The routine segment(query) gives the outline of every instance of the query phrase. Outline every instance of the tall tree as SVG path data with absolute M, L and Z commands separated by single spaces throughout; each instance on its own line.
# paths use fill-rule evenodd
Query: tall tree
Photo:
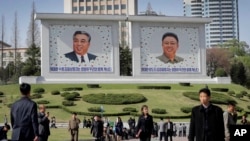
M 31 14 L 29 26 L 27 34 L 27 46 L 29 47 L 33 45 L 34 43 L 36 46 L 40 46 L 40 32 L 37 21 L 34 18 L 35 12 L 36 14 L 35 2 L 33 1 L 32 5 L 32 9 Z
M 18 22 L 18 18 L 17 20 L 18 16 L 16 11 L 14 15 L 13 31 L 13 37 L 12 41 L 14 46 L 15 51 L 14 49 L 14 67 L 15 65 L 14 73 L 16 73 L 17 59 L 17 50 L 19 43 L 18 45 L 19 41 L 19 35 Z
M 120 47 L 120 75 L 125 76 L 131 76 L 132 74 L 132 54 L 130 49 L 128 48 L 130 47 Z
M 1 66 L 3 69 L 3 54 L 4 40 L 4 36 L 5 30 L 4 32 L 5 26 L 5 18 L 2 14 L 2 20 L 1 24 L 2 22 L 1 27 L 1 42 L 2 40 L 1 45 Z

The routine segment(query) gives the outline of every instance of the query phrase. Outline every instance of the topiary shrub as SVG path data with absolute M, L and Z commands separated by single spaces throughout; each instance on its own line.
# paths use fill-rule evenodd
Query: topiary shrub
M 171 87 L 169 86 L 139 86 L 136 88 L 141 89 L 171 89 Z
M 228 92 L 228 93 L 230 96 L 235 94 L 235 91 L 231 91 L 233 90 L 229 91 Z
M 37 94 L 41 94 L 45 92 L 45 89 L 43 88 L 35 88 L 33 91 L 33 93 Z
M 243 94 L 239 93 L 241 94 L 236 94 L 236 98 L 240 98 L 238 99 L 243 98 Z
M 37 104 L 49 104 L 50 102 L 46 100 L 41 100 L 37 101 Z
M 71 93 L 71 94 L 66 95 L 64 98 L 66 100 L 70 101 L 74 101 L 76 97 L 76 95 Z
M 250 111 L 250 105 L 246 107 L 249 109 Z
M 227 88 L 211 88 L 212 91 L 224 92 L 228 92 L 230 90 Z
M 166 114 L 167 113 L 165 109 L 154 108 L 153 110 L 152 108 L 152 113 L 159 114 Z
M 0 93 L 0 97 L 4 95 L 4 94 L 1 90 Z
M 236 105 L 235 109 L 237 112 L 241 112 L 245 110 L 241 107 L 237 106 Z
M 244 95 L 242 96 L 247 96 L 249 94 L 245 91 L 241 91 L 240 94 Z
M 42 98 L 42 95 L 40 94 L 33 94 L 33 96 L 32 94 L 30 98 L 33 99 L 37 99 Z
M 84 101 L 95 104 L 108 104 L 115 105 L 128 104 L 132 104 L 144 102 L 147 100 L 142 94 L 115 94 L 109 93 L 111 94 L 98 93 L 100 94 L 89 94 L 82 96 L 83 101 Z
M 71 94 L 68 92 L 64 92 L 60 94 L 62 97 L 66 97 L 64 96 Z
M 250 100 L 250 94 L 249 94 L 247 96 Z
M 87 84 L 87 87 L 90 88 L 102 88 L 98 85 L 100 84 Z
M 222 93 L 220 93 L 212 92 L 211 95 L 211 102 L 217 104 L 229 104 L 227 103 L 232 102 L 236 104 L 238 103 L 234 100 L 234 99 L 229 96 Z M 193 100 L 199 101 L 199 94 L 196 92 L 183 92 L 183 95 Z
M 180 82 L 179 84 L 182 86 L 190 86 L 190 82 Z
M 64 88 L 61 90 L 66 91 L 82 91 L 84 89 L 81 87 L 70 87 L 68 88 Z
M 101 107 L 91 107 L 87 109 L 89 110 L 87 111 L 92 112 L 102 112 L 102 111 Z
M 0 99 L 0 103 L 4 102 L 2 101 L 4 100 Z
M 73 101 L 64 101 L 63 100 L 62 105 L 67 106 L 74 106 L 75 105 Z
M 132 107 L 126 107 L 122 109 L 124 110 L 122 111 L 127 112 L 137 112 L 136 108 Z
M 71 94 L 75 96 L 75 98 L 80 97 L 80 94 L 77 92 L 72 92 Z
M 180 110 L 184 113 L 191 113 L 192 111 L 192 107 L 182 107 Z
M 60 95 L 60 91 L 56 90 L 55 90 L 50 93 L 53 95 Z

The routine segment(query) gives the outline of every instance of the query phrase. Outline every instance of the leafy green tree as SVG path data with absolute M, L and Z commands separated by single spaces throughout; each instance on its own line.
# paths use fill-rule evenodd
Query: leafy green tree
M 123 76 L 131 76 L 132 74 L 132 54 L 130 49 L 128 48 L 130 47 L 120 47 L 120 75 Z
M 245 85 L 246 83 L 247 78 L 246 75 L 246 71 L 244 66 L 242 62 L 235 62 L 232 66 L 230 71 L 230 75 L 233 83 L 239 84 L 241 85 Z
M 227 75 L 227 74 L 223 68 L 217 68 L 215 72 L 215 76 L 218 77 L 226 77 Z

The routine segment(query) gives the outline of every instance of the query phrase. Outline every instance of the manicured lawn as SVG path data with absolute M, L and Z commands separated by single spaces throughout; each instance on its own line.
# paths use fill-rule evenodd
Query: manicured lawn
M 199 84 L 191 85 L 190 87 L 182 86 L 178 84 L 152 84 L 161 86 L 164 85 L 171 86 L 171 90 L 156 90 L 152 89 L 148 90 L 144 89 L 137 89 L 137 86 L 146 85 L 151 85 L 149 84 L 140 84 L 136 85 L 132 84 L 100 84 L 101 88 L 93 89 L 87 88 L 86 84 L 38 84 L 32 85 L 32 89 L 36 88 L 41 87 L 45 89 L 45 93 L 43 94 L 43 98 L 39 99 L 35 99 L 35 101 L 40 100 L 47 100 L 51 102 L 47 105 L 61 105 L 64 98 L 59 95 L 51 95 L 50 91 L 57 90 L 62 91 L 62 88 L 71 87 L 83 87 L 83 91 L 78 91 L 81 96 L 92 93 L 114 93 L 118 94 L 129 93 L 139 93 L 144 95 L 148 99 L 146 102 L 137 104 L 119 105 L 93 104 L 82 101 L 82 98 L 75 102 L 76 106 L 68 107 L 71 111 L 80 111 L 88 112 L 88 107 L 98 107 L 102 105 L 106 113 L 113 113 L 122 112 L 123 107 L 134 107 L 139 111 L 141 106 L 144 104 L 148 105 L 150 109 L 155 108 L 159 108 L 166 109 L 167 113 L 165 116 L 183 116 L 188 115 L 179 110 L 181 107 L 198 105 L 199 101 L 192 100 L 188 98 L 183 96 L 182 93 L 186 91 L 192 91 L 197 92 L 201 88 L 205 87 L 205 84 Z M 5 105 L 12 103 L 20 97 L 19 90 L 19 85 L 0 85 L 0 91 L 5 92 L 5 97 L 0 98 L 5 102 L 0 104 L 0 117 L 3 117 L 5 113 L 9 116 L 9 108 Z M 66 112 L 61 109 L 46 109 L 50 112 L 50 116 L 55 116 L 58 122 L 66 122 L 71 118 L 71 114 Z M 250 93 L 250 91 L 243 87 L 239 85 L 229 84 L 224 85 L 220 84 L 209 84 L 208 87 L 211 88 L 228 88 L 238 93 L 243 90 L 244 90 Z M 244 97 L 243 99 L 239 99 L 232 97 L 234 99 L 238 102 L 238 105 L 248 111 L 247 106 L 250 105 L 250 99 Z M 189 119 L 172 119 L 175 121 L 189 121 Z M 130 116 L 122 116 L 123 120 L 127 121 Z M 226 105 L 220 105 L 224 110 L 226 109 Z M 114 121 L 116 117 L 108 117 L 113 121 Z M 79 115 L 79 118 L 82 119 L 85 115 Z M 198 98 L 198 92 L 197 96 Z

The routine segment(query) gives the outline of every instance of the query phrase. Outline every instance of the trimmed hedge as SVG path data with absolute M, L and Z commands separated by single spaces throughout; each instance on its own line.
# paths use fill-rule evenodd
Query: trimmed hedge
M 64 101 L 63 100 L 62 105 L 67 106 L 74 106 L 75 105 L 73 101 Z
M 247 96 L 249 94 L 245 91 L 241 91 L 240 94 L 244 95 L 242 96 Z
M 234 100 L 234 99 L 229 96 L 222 93 L 220 93 L 212 92 L 211 95 L 211 102 L 217 104 L 229 104 L 227 103 L 232 102 L 236 104 L 238 103 Z M 199 98 L 199 94 L 196 92 L 183 92 L 183 95 L 193 100 L 200 101 Z
M 68 92 L 64 92 L 60 94 L 62 97 L 66 97 L 64 96 L 71 94 Z
M 122 111 L 127 112 L 137 112 L 136 108 L 132 107 L 125 107 L 125 109 L 124 107 Z
M 237 106 L 235 108 L 236 111 L 241 112 L 245 110 L 241 107 Z
M 166 114 L 167 113 L 165 109 L 155 108 L 153 110 L 152 108 L 152 113 L 159 114 Z
M 249 94 L 247 96 L 250 100 L 250 94 Z
M 55 90 L 50 93 L 53 95 L 60 95 L 60 91 L 56 90 Z
M 87 84 L 87 87 L 90 88 L 101 88 L 99 84 Z
M 32 94 L 30 98 L 33 99 L 37 99 L 42 98 L 42 95 L 40 94 L 33 94 L 33 96 Z
M 67 95 L 63 98 L 66 100 L 70 101 L 74 101 L 77 96 L 74 94 L 72 93 Z
M 249 109 L 250 111 L 250 105 L 246 107 Z
M 244 95 L 240 93 L 241 94 L 236 94 L 236 98 L 240 98 L 239 99 L 244 97 Z
M 48 108 L 52 108 L 59 109 L 60 108 L 61 110 L 62 106 L 60 105 L 46 105 L 47 110 Z
M 64 88 L 61 90 L 66 91 L 82 91 L 84 89 L 81 87 L 67 87 L 69 88 Z
M 4 94 L 1 90 L 0 93 L 0 97 L 4 95 Z
M 2 103 L 4 101 L 0 99 L 0 103 Z
M 190 86 L 191 85 L 190 82 L 180 82 L 179 84 L 182 86 Z
M 233 90 L 229 91 L 228 92 L 229 95 L 234 95 L 235 93 L 235 91 L 231 91 Z
M 37 101 L 37 104 L 49 104 L 50 102 L 46 100 L 41 100 Z
M 211 88 L 212 91 L 223 92 L 228 92 L 230 90 L 227 88 Z
M 192 112 L 192 108 L 194 107 L 182 107 L 180 110 L 184 113 L 191 113 Z
M 148 99 L 141 94 L 114 94 L 110 93 L 110 94 L 99 93 L 97 94 L 89 94 L 82 96 L 83 101 L 90 103 L 97 104 L 108 104 L 115 105 L 128 104 L 132 104 L 144 102 Z
M 45 89 L 43 88 L 35 88 L 33 91 L 33 93 L 37 94 L 41 94 L 45 92 Z
M 141 89 L 171 89 L 171 86 L 139 86 L 136 88 Z
M 101 107 L 91 107 L 87 109 L 89 110 L 87 111 L 92 112 L 102 112 L 102 111 Z

